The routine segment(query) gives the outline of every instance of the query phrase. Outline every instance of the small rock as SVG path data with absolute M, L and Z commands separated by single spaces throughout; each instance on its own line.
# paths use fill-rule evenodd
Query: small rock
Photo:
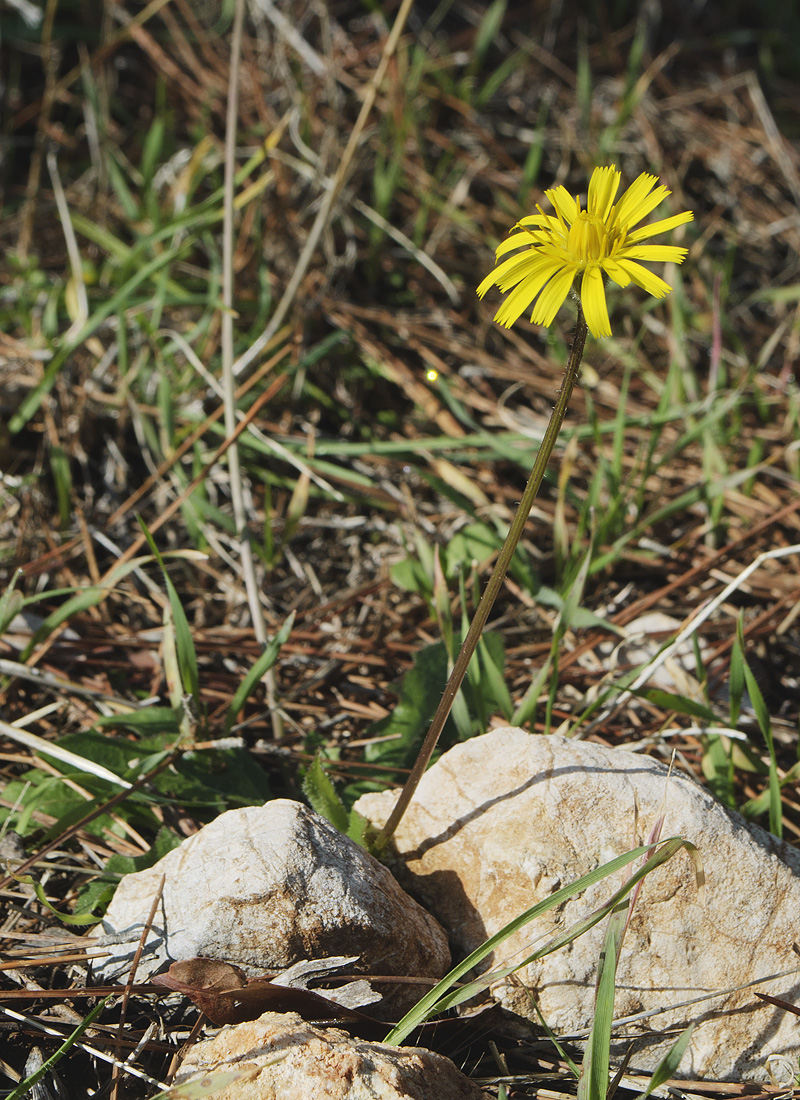
M 266 1013 L 255 1021 L 224 1028 L 214 1039 L 193 1046 L 184 1061 L 174 1083 L 179 1087 L 194 1077 L 232 1068 L 242 1072 L 241 1079 L 213 1093 L 216 1100 L 366 1100 L 482 1100 L 482 1091 L 445 1057 L 420 1048 L 396 1047 L 354 1039 L 341 1030 L 313 1027 L 296 1014 Z
M 289 800 L 273 800 L 264 805 L 228 811 L 181 844 L 152 867 L 123 877 L 101 925 L 105 934 L 128 933 L 125 942 L 107 946 L 111 957 L 95 964 L 95 974 L 106 981 L 127 971 L 163 875 L 164 889 L 137 973 L 137 980 L 145 980 L 166 962 L 200 956 L 237 964 L 251 977 L 268 970 L 281 970 L 303 959 L 319 959 L 340 955 L 360 956 L 353 969 L 360 973 L 440 978 L 450 966 L 446 937 L 438 923 L 402 890 L 388 869 L 308 807 Z M 391 1017 L 413 1005 L 421 994 L 419 985 L 396 985 L 373 1014 Z
M 698 896 L 693 863 L 683 850 L 646 878 L 624 941 L 618 973 L 615 1018 L 655 1010 L 659 1013 L 618 1028 L 617 1055 L 633 1042 L 632 1069 L 652 1071 L 682 1028 L 692 1021 L 697 1025 L 679 1071 L 685 1076 L 721 1080 L 767 1079 L 766 1062 L 769 1055 L 800 1055 L 800 1031 L 794 1016 L 756 999 L 752 987 L 672 1010 L 668 1007 L 798 967 L 791 943 L 797 938 L 800 909 L 800 853 L 720 805 L 706 790 L 651 758 L 556 736 L 536 736 L 519 729 L 501 728 L 452 748 L 426 773 L 397 831 L 398 877 L 450 931 L 451 945 L 463 956 L 540 900 L 645 840 L 663 808 L 667 813 L 661 837 L 680 835 L 697 845 L 706 875 L 705 902 Z M 536 998 L 549 1025 L 561 1035 L 582 1031 L 592 1023 L 595 975 L 604 929 L 604 921 L 571 945 L 519 970 L 516 975 L 531 994 L 506 980 L 492 991 L 506 1007 L 534 1019 L 530 997 Z M 598 908 L 624 880 L 627 870 L 597 884 L 518 932 L 494 953 L 493 967 L 525 958 L 554 935 Z M 355 807 L 378 828 L 386 821 L 398 792 L 364 795 Z M 800 981 L 796 973 L 755 986 L 760 991 L 798 1004 Z

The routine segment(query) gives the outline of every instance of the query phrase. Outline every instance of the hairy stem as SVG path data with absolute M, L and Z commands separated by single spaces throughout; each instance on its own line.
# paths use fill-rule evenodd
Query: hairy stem
M 540 487 L 557 438 L 562 426 L 582 359 L 588 329 L 580 304 L 572 347 L 561 388 L 524 491 L 509 531 L 454 665 L 443 694 L 410 775 L 388 820 L 375 841 L 374 849 L 380 853 L 392 837 L 428 765 L 503 582 Z

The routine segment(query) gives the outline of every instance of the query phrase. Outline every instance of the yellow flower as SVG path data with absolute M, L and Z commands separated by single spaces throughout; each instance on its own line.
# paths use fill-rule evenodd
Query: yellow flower
M 640 243 L 692 220 L 693 212 L 686 212 L 631 230 L 671 193 L 665 186 L 655 186 L 658 178 L 643 172 L 615 205 L 622 174 L 613 166 L 594 169 L 589 185 L 587 208 L 582 211 L 580 197 L 572 197 L 563 185 L 545 192 L 555 211 L 555 216 L 545 214 L 537 204 L 538 214 L 523 218 L 496 250 L 498 265 L 476 290 L 481 299 L 493 284 L 503 292 L 512 291 L 499 309 L 494 320 L 509 328 L 529 306 L 533 305 L 531 322 L 546 326 L 551 324 L 578 274 L 582 273 L 580 297 L 589 331 L 597 338 L 611 335 L 604 285 L 606 275 L 622 288 L 633 282 L 658 299 L 667 295 L 671 286 L 636 261 L 683 261 L 688 249 L 675 246 Z M 501 257 L 520 247 L 525 250 L 499 263 Z

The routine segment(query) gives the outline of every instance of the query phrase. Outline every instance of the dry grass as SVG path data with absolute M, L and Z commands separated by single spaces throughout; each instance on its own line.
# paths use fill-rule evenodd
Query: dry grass
M 627 180 L 653 169 L 674 192 L 674 209 L 694 209 L 687 259 L 665 304 L 612 296 L 614 339 L 591 345 L 569 420 L 575 436 L 539 499 L 525 541 L 535 584 L 509 580 L 490 624 L 506 641 L 505 681 L 517 705 L 552 648 L 557 611 L 539 589 L 565 594 L 585 552 L 593 557 L 581 605 L 621 627 L 652 609 L 684 622 L 764 551 L 800 543 L 797 385 L 800 229 L 800 102 L 791 11 L 736 4 L 737 33 L 727 31 L 730 6 L 705 4 L 693 24 L 642 5 L 540 3 L 510 9 L 489 36 L 484 5 L 416 5 L 382 82 L 333 213 L 279 332 L 237 375 L 239 409 L 252 414 L 239 439 L 246 507 L 267 631 L 298 615 L 275 668 L 275 708 L 261 689 L 243 706 L 234 732 L 274 793 L 299 796 L 299 771 L 321 746 L 340 781 L 397 779 L 398 768 L 362 756 L 373 724 L 392 715 L 398 678 L 441 630 L 423 593 L 398 587 L 389 567 L 415 557 L 417 540 L 446 549 L 468 521 L 503 530 L 517 500 L 559 384 L 572 321 L 566 308 L 549 335 L 521 322 L 508 334 L 492 324 L 493 303 L 474 296 L 498 238 L 554 182 L 579 192 L 595 162 L 617 162 Z M 208 557 L 170 563 L 199 659 L 197 748 L 219 742 L 230 701 L 260 650 L 231 513 L 221 414 L 221 193 L 231 30 L 214 7 L 169 0 L 160 5 L 108 7 L 87 41 L 75 31 L 85 7 L 62 0 L 33 31 L 3 8 L 2 258 L 0 262 L 1 562 L 36 616 L 52 614 L 68 591 L 99 584 L 140 541 L 139 514 L 164 550 L 202 549 Z M 234 351 L 240 364 L 267 330 L 344 152 L 383 51 L 390 24 L 358 3 L 298 5 L 288 25 L 268 0 L 258 0 L 244 27 L 235 167 L 261 152 L 237 188 Z M 150 561 L 57 627 L 35 635 L 39 620 L 13 621 L 0 642 L 2 666 L 2 717 L 10 724 L 42 709 L 33 730 L 48 741 L 89 729 L 101 716 L 175 690 L 163 652 L 164 583 Z M 710 701 L 724 712 L 736 617 L 771 713 L 782 775 L 797 761 L 800 576 L 792 555 L 765 563 L 701 628 Z M 22 884 L 4 881 L 2 1005 L 68 1029 L 81 1018 L 82 949 Z M 36 804 L 24 854 L 57 907 L 70 911 L 77 887 L 113 853 L 139 857 L 155 839 L 119 816 L 116 828 L 45 831 L 59 819 Z M 609 675 L 608 630 L 572 627 L 562 636 L 547 718 L 543 697 L 533 728 L 574 723 Z M 687 716 L 639 699 L 613 712 L 592 735 L 609 743 L 634 742 L 701 774 L 709 745 Z M 125 1040 L 104 1023 L 90 1042 L 124 1053 L 153 1017 L 166 1025 L 135 1062 L 161 1081 L 192 1017 L 143 993 L 129 1007 Z M 55 763 L 7 738 L 0 745 L 3 782 Z M 5 1021 L 4 1059 L 20 1073 L 37 1032 Z M 185 836 L 205 820 L 178 803 L 162 808 L 163 825 Z M 736 770 L 735 800 L 755 799 L 765 789 L 764 771 Z M 791 784 L 783 789 L 783 826 L 790 841 L 800 833 L 800 807 Z M 570 1083 L 539 1049 L 521 1053 L 559 1089 Z M 76 1052 L 63 1072 L 71 1080 L 98 1072 Z M 472 1053 L 466 1066 L 480 1077 L 495 1072 Z M 485 562 L 466 583 L 469 598 L 487 575 Z M 458 584 L 452 576 L 449 598 L 460 621 Z M 537 1086 L 518 1078 L 516 1095 L 535 1095 Z M 755 761 L 767 758 L 757 731 L 751 745 Z

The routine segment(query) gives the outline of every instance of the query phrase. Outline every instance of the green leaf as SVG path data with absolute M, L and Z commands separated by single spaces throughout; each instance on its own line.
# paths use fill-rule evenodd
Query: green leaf
M 447 680 L 449 664 L 447 650 L 441 641 L 420 650 L 415 656 L 413 666 L 404 676 L 399 687 L 399 701 L 390 715 L 369 727 L 369 737 L 393 738 L 368 745 L 365 751 L 366 760 L 408 768 L 412 765 L 438 703 Z M 506 714 L 510 699 L 499 672 L 504 668 L 505 653 L 502 635 L 491 630 L 480 639 L 488 662 L 484 666 L 479 658 L 474 658 L 460 691 L 464 701 L 456 704 L 460 709 L 458 724 L 452 711 L 445 725 L 440 742 L 441 750 L 476 734 L 481 727 L 481 716 L 496 712 Z M 456 651 L 461 641 L 458 634 L 454 634 L 453 644 Z
M 673 1045 L 656 1068 L 645 1091 L 638 1096 L 635 1100 L 645 1100 L 655 1089 L 659 1088 L 676 1075 L 681 1061 L 691 1039 L 694 1025 L 690 1025 L 680 1034 Z
M 15 617 L 22 609 L 25 603 L 24 597 L 16 589 L 17 582 L 23 575 L 23 571 L 18 568 L 14 572 L 8 585 L 0 598 L 0 638 L 4 635 L 9 625 Z
M 45 395 L 49 392 L 66 360 L 78 348 L 96 331 L 107 317 L 127 305 L 134 290 L 158 271 L 176 260 L 181 253 L 187 251 L 196 233 L 185 236 L 172 248 L 167 249 L 137 269 L 134 275 L 112 296 L 103 302 L 87 320 L 79 332 L 61 344 L 45 369 L 42 378 L 25 396 L 8 424 L 8 432 L 13 435 L 20 431 L 37 411 Z
M 539 698 L 551 674 L 552 668 L 552 656 L 548 657 L 534 676 L 521 703 L 512 715 L 511 723 L 516 726 L 524 726 L 534 721 Z
M 20 656 L 20 661 L 25 662 L 37 645 L 70 618 L 100 604 L 113 590 L 115 586 L 132 572 L 153 560 L 149 555 L 143 555 L 116 566 L 109 572 L 105 585 L 91 586 L 80 590 L 46 618 L 42 624 L 36 631 Z M 191 551 L 169 552 L 165 557 L 191 558 L 195 552 Z M 36 597 L 30 597 L 25 600 L 26 604 L 35 602 L 39 599 L 47 598 L 48 594 L 44 593 Z M 62 594 L 63 590 L 59 590 L 57 594 Z M 51 597 L 57 593 L 50 593 Z
M 737 728 L 745 685 L 743 649 L 739 641 L 738 634 L 734 642 L 731 653 L 729 683 L 730 706 L 729 715 L 729 725 L 733 728 Z
M 506 9 L 506 0 L 494 0 L 485 13 L 479 26 L 474 45 L 474 56 L 482 60 L 491 45 L 495 40 L 502 24 Z
M 505 656 L 505 646 L 501 635 L 496 632 L 480 637 L 477 648 L 481 670 L 480 686 L 487 688 L 486 697 L 498 706 L 504 718 L 510 721 L 514 711 L 514 705 L 503 675 Z
M 0 818 L 13 821 L 13 828 L 23 837 L 41 831 L 33 816 L 39 811 L 55 819 L 53 824 L 38 838 L 41 843 L 58 836 L 88 813 L 119 793 L 119 789 L 91 775 L 75 771 L 55 761 L 61 775 L 51 776 L 35 769 L 8 783 L 4 791 L 4 798 L 19 808 L 13 813 L 9 810 L 0 810 Z M 153 830 L 158 828 L 159 821 L 146 804 L 143 796 L 134 795 L 124 803 L 126 809 L 121 815 L 139 829 Z M 113 834 L 119 833 L 119 827 L 110 814 L 104 814 L 86 824 L 86 831 L 99 837 L 107 830 Z M 63 780 L 67 777 L 90 794 L 88 799 Z
M 431 578 L 426 572 L 421 562 L 416 559 L 408 557 L 392 565 L 390 571 L 390 575 L 393 583 L 404 590 L 416 593 L 427 599 L 431 598 L 432 585 Z
M 371 823 L 354 809 L 349 812 L 349 819 L 347 831 L 348 837 L 365 849 L 369 850 L 368 837 L 371 827 Z
M 702 759 L 702 769 L 710 790 L 722 803 L 732 809 L 736 809 L 736 804 L 734 788 L 734 770 L 730 751 L 722 738 L 718 735 L 712 735 L 708 737 L 706 750 Z
M 703 704 L 682 696 L 676 695 L 665 690 L 657 689 L 642 688 L 631 692 L 636 696 L 647 700 L 665 711 L 673 711 L 693 717 L 710 725 L 718 724 L 713 709 Z
M 96 924 L 100 917 L 89 914 L 74 914 L 64 913 L 55 908 L 48 899 L 41 884 L 30 875 L 16 875 L 11 872 L 11 877 L 19 883 L 31 886 L 37 899 L 48 911 L 52 913 L 64 924 L 70 926 Z
M 73 485 L 69 459 L 65 450 L 60 446 L 53 446 L 50 451 L 50 466 L 57 497 L 60 523 L 62 529 L 67 529 L 72 515 L 72 497 Z
M 168 801 L 191 809 L 197 818 L 207 822 L 231 807 L 262 804 L 272 796 L 268 777 L 245 750 L 208 748 L 183 752 L 169 767 L 152 778 L 151 785 L 157 796 L 136 791 L 115 807 L 114 814 L 141 829 L 156 831 L 161 824 L 151 808 L 154 801 Z M 33 812 L 39 810 L 57 819 L 44 836 L 56 835 L 117 792 L 117 788 L 92 775 L 77 773 L 66 764 L 52 757 L 53 764 L 64 775 L 72 775 L 93 797 L 88 800 L 59 777 L 54 778 L 35 768 L 8 784 L 4 793 L 6 799 L 19 802 L 22 808 L 17 814 L 15 828 L 23 836 L 35 830 Z M 134 782 L 156 756 L 174 750 L 175 737 L 169 733 L 133 741 L 109 736 L 93 731 L 86 731 L 61 737 L 57 744 Z M 86 829 L 94 835 L 102 835 L 106 830 L 118 834 L 120 827 L 110 815 L 104 814 L 87 824 Z M 0 818 L 9 816 L 9 811 L 0 811 Z
M 302 783 L 303 792 L 314 810 L 331 823 L 342 833 L 347 834 L 349 823 L 348 812 L 335 790 L 331 781 L 323 769 L 318 753 L 307 770 Z
M 737 622 L 737 642 L 742 654 L 742 664 L 746 689 L 755 712 L 758 724 L 767 746 L 769 763 L 769 829 L 776 837 L 782 837 L 782 813 L 781 786 L 778 771 L 777 760 L 771 726 L 771 717 L 758 684 L 744 656 L 744 644 L 741 614 Z
M 410 766 L 415 758 L 446 681 L 448 658 L 443 642 L 424 648 L 415 655 L 412 667 L 401 680 L 399 701 L 390 715 L 368 728 L 368 737 L 391 737 L 394 739 L 368 745 L 364 752 L 368 762 L 390 763 L 400 767 Z M 451 745 L 455 741 L 453 724 L 449 718 L 443 737 L 449 737 Z
M 114 157 L 109 155 L 106 159 L 106 167 L 110 183 L 124 212 L 125 217 L 128 222 L 137 222 L 141 216 L 141 210 L 128 185 L 123 173 Z
M 164 735 L 176 738 L 180 735 L 183 708 L 148 706 L 132 712 L 102 716 L 96 720 L 95 724 L 99 729 L 112 728 L 125 728 L 130 729 L 142 735 Z
M 157 114 L 146 135 L 143 147 L 140 169 L 146 187 L 150 186 L 158 160 L 160 157 L 164 141 L 165 129 L 164 118 L 162 114 Z

